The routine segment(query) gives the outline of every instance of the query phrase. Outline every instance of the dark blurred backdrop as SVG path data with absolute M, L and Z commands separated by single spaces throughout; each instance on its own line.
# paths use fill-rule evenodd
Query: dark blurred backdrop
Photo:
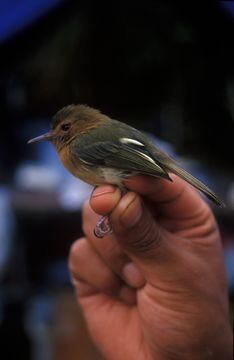
M 230 285 L 230 299 L 233 293 L 234 273 L 232 264 L 234 240 L 233 218 L 234 200 L 233 166 L 234 112 L 234 1 L 205 2 L 133 1 L 128 0 L 110 1 L 59 1 L 37 2 L 37 8 L 29 8 L 34 2 L 22 2 L 21 7 L 17 1 L 1 1 L 0 10 L 0 52 L 0 104 L 1 114 L 0 149 L 0 194 L 7 204 L 2 211 L 6 214 L 4 242 L 6 258 L 2 267 L 0 300 L 2 304 L 0 312 L 0 333 L 9 359 L 16 357 L 15 351 L 21 354 L 23 359 L 63 359 L 57 355 L 52 355 L 39 327 L 42 321 L 46 335 L 56 318 L 50 306 L 54 309 L 54 296 L 70 286 L 66 265 L 70 243 L 81 234 L 80 219 L 80 206 L 71 205 L 72 194 L 60 201 L 65 189 L 60 186 L 65 176 L 48 148 L 33 147 L 26 144 L 28 139 L 48 129 L 51 116 L 60 108 L 70 103 L 84 103 L 98 108 L 109 115 L 151 133 L 186 164 L 192 171 L 221 194 L 230 207 L 217 214 L 226 247 L 225 256 Z M 16 338 L 23 340 L 13 349 L 8 347 L 15 331 Z M 98 359 L 98 355 L 85 353 L 78 359 Z M 35 344 L 41 341 L 44 355 L 40 355 Z M 58 171 L 51 175 L 50 164 Z M 24 22 L 20 16 L 29 10 Z M 71 354 L 66 360 L 74 359 Z M 61 174 L 60 185 L 57 179 Z M 8 225 L 9 216 L 13 218 Z
M 18 143 L 18 134 L 25 122 L 30 118 L 41 116 L 49 117 L 62 106 L 71 103 L 85 103 L 97 107 L 113 116 L 153 131 L 159 136 L 175 144 L 179 152 L 196 157 L 225 171 L 230 171 L 233 154 L 233 96 L 234 92 L 233 73 L 234 48 L 233 43 L 234 28 L 231 15 L 220 2 L 191 2 L 143 1 L 136 2 L 128 1 L 111 2 L 86 0 L 87 1 L 65 1 L 31 24 L 4 41 L 1 45 L 0 90 L 1 112 L 1 144 L 5 144 L 1 155 L 2 177 L 6 174 L 11 175 L 16 162 L 29 152 L 23 145 Z

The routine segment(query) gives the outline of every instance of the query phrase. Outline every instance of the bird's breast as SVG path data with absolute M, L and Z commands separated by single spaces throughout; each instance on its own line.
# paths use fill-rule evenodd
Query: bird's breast
M 95 186 L 97 185 L 108 184 L 106 183 L 116 185 L 122 188 L 122 180 L 131 174 L 129 172 L 119 169 L 109 167 L 86 164 L 77 157 L 72 156 L 69 150 L 69 147 L 63 147 L 59 152 L 59 156 L 60 160 L 65 168 L 72 174 L 76 177 L 89 184 Z

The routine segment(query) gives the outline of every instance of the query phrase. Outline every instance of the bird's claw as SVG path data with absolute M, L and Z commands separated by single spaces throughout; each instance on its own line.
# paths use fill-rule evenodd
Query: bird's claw
M 102 216 L 98 221 L 94 229 L 94 235 L 99 238 L 103 238 L 103 237 L 112 233 L 112 228 L 109 217 L 107 216 Z

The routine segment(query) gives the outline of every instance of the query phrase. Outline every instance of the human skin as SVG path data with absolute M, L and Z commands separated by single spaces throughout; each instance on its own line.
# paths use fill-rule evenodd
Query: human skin
M 124 195 L 114 186 L 104 185 L 95 189 L 89 201 L 85 205 L 83 211 L 83 223 L 84 237 L 76 241 L 71 248 L 69 260 L 69 267 L 78 302 L 82 308 L 92 338 L 106 359 L 113 360 L 125 359 L 129 360 L 212 359 L 232 359 L 232 334 L 229 317 L 227 287 L 220 236 L 214 216 L 209 207 L 196 191 L 179 178 L 172 175 L 173 182 L 140 176 L 135 177 L 126 181 L 129 192 Z M 93 230 L 100 215 L 109 214 L 113 228 L 113 233 L 101 239 L 94 237 Z

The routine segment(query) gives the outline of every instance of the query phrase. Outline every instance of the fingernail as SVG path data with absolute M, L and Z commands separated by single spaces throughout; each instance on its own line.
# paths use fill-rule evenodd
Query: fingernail
M 126 281 L 131 287 L 138 288 L 142 287 L 145 283 L 145 280 L 142 274 L 135 264 L 132 262 L 125 264 L 122 270 L 123 277 L 124 277 Z
M 123 226 L 128 229 L 132 228 L 138 222 L 142 215 L 142 208 L 140 200 L 137 196 L 136 194 L 132 193 L 133 194 L 128 193 L 128 199 L 126 200 L 127 202 L 125 205 L 125 210 L 121 216 L 120 215 L 120 220 Z
M 98 197 L 103 195 L 106 194 L 114 193 L 116 189 L 116 187 L 110 185 L 106 185 L 104 186 L 98 187 L 94 189 L 91 195 L 91 197 Z

